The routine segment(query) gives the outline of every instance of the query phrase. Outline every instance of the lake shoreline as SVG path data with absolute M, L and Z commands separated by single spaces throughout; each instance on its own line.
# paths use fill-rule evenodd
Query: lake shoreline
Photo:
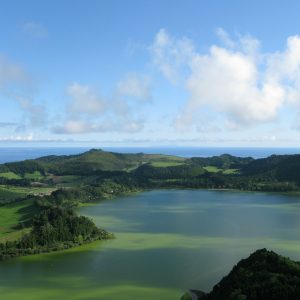
M 142 298 L 149 299 L 179 300 L 183 293 L 190 288 L 196 288 L 207 291 L 226 274 L 227 274 L 235 263 L 256 249 L 266 247 L 295 260 L 300 260 L 300 244 L 296 241 L 299 231 L 294 225 L 298 224 L 300 207 L 298 199 L 279 194 L 238 192 L 212 190 L 186 189 L 158 189 L 124 195 L 89 205 L 78 207 L 77 213 L 92 219 L 97 226 L 115 233 L 116 238 L 102 243 L 97 241 L 65 250 L 22 257 L 0 263 L 1 271 L 0 280 L 7 289 L 0 290 L 4 298 L 9 300 L 17 298 L 11 290 L 16 278 L 22 278 L 18 283 L 18 293 L 22 293 L 25 299 L 40 299 L 40 289 L 36 283 L 43 276 L 43 291 L 55 299 L 63 298 L 67 300 L 79 298 L 77 290 L 69 289 L 76 284 L 80 289 L 80 297 L 115 300 L 115 294 L 106 294 L 117 290 L 121 300 L 137 299 Z M 55 281 L 60 283 L 57 289 L 52 288 Z M 32 284 L 35 290 L 27 288 Z
M 145 192 L 160 191 L 208 191 L 223 192 L 246 193 L 257 193 L 269 195 L 281 195 L 295 197 L 299 197 L 300 201 L 300 192 L 289 192 L 267 191 L 256 191 L 236 189 L 222 188 L 199 188 L 177 187 L 162 187 L 160 188 L 148 188 L 135 190 L 122 193 L 114 195 L 110 195 L 110 196 L 103 199 L 99 199 L 98 201 L 88 202 L 80 202 L 74 207 L 77 212 L 81 207 L 95 206 L 104 202 L 108 202 L 112 200 L 115 200 L 119 198 L 125 198 L 133 196 L 137 196 Z M 41 253 L 59 252 L 76 247 L 80 247 L 86 244 L 92 243 L 101 239 L 97 239 L 78 244 L 63 245 L 62 247 L 53 247 L 53 249 L 48 250 L 44 249 L 40 249 L 36 250 L 36 252 L 28 254 L 22 255 L 18 255 L 12 258 L 21 257 L 19 256 L 37 255 Z M 112 234 L 112 238 L 116 238 Z M 20 201 L 21 204 L 24 201 Z M 1 261 L 6 260 L 5 258 Z

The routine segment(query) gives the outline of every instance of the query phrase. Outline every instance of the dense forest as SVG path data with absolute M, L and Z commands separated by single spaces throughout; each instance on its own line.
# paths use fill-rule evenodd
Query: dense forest
M 265 300 L 269 299 L 276 300 L 291 299 L 295 300 L 300 299 L 300 263 L 292 261 L 288 258 L 280 256 L 273 252 L 262 249 L 256 251 L 247 258 L 240 261 L 237 265 L 233 267 L 232 271 L 217 284 L 210 293 L 206 293 L 199 291 L 190 291 L 200 300 L 247 300 Z M 191 294 L 187 293 L 181 299 L 186 300 L 192 299 Z

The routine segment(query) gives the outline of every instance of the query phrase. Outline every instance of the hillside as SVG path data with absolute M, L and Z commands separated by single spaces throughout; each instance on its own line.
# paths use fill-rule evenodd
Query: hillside
M 171 165 L 175 163 L 180 163 L 186 159 L 168 155 L 146 154 L 141 153 L 133 154 L 128 154 L 109 152 L 103 151 L 99 149 L 90 149 L 92 150 L 76 155 L 71 155 L 55 156 L 53 155 L 25 161 L 12 163 L 7 163 L 0 165 L 0 172 L 3 174 L 22 174 L 20 175 L 31 174 L 37 171 L 43 174 L 48 173 L 70 175 L 81 174 L 89 174 L 95 171 L 101 170 L 104 171 L 128 171 L 134 169 L 143 164 L 147 163 Z
M 295 300 L 300 299 L 300 262 L 296 262 L 265 249 L 261 249 L 256 251 L 247 258 L 240 261 L 237 265 L 233 267 L 232 271 L 217 284 L 216 284 L 211 292 L 206 294 L 202 292 L 196 292 L 199 300 L 227 300 L 231 299 L 242 300 L 246 299 L 253 300 Z M 184 299 L 188 299 L 188 295 L 186 294 Z
M 191 162 L 200 166 L 204 167 L 209 166 L 213 166 L 220 169 L 231 169 L 229 168 L 235 169 L 239 169 L 255 160 L 251 157 L 239 157 L 233 156 L 229 154 L 224 154 L 219 156 L 205 157 L 207 158 L 201 157 L 195 157 L 191 158 Z
M 300 155 L 273 155 L 267 158 L 259 159 L 237 157 L 227 154 L 204 158 L 200 157 L 186 158 L 167 155 L 137 153 L 133 154 L 123 154 L 93 149 L 82 154 L 63 156 L 48 156 L 19 162 L 0 164 L 0 204 L 8 203 L 24 199 L 27 195 L 48 194 L 58 188 L 89 188 L 93 186 L 107 194 L 111 191 L 126 191 L 134 189 L 155 188 L 213 188 L 267 191 L 300 191 Z
M 243 174 L 250 176 L 267 176 L 271 177 L 280 181 L 293 181 L 299 184 L 300 182 L 300 157 L 299 153 L 294 155 L 273 155 L 267 158 L 260 159 L 254 160 L 249 163 L 241 168 Z

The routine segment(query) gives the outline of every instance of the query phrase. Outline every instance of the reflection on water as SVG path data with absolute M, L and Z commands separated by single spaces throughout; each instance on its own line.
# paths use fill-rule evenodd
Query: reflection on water
M 98 225 L 116 233 L 116 240 L 95 243 L 58 253 L 46 254 L 7 261 L 0 264 L 0 287 L 1 299 L 107 299 L 146 299 L 174 300 L 179 299 L 183 291 L 189 288 L 200 288 L 208 291 L 221 277 L 227 273 L 238 260 L 258 248 L 266 247 L 300 261 L 300 200 L 295 197 L 271 194 L 189 190 L 158 190 L 104 202 L 97 205 L 81 208 L 80 212 L 93 218 Z

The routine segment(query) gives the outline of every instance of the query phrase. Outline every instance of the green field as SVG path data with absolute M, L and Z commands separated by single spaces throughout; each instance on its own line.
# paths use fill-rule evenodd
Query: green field
M 21 188 L 9 186 L 4 186 L 0 185 L 0 203 L 7 203 L 19 198 L 25 197 L 25 195 L 29 192 L 24 191 L 24 188 Z
M 16 200 L 16 199 L 25 197 L 27 195 L 35 195 L 48 194 L 56 189 L 57 188 L 51 187 L 23 187 L 4 185 L 0 185 L 0 204 L 3 203 L 7 203 Z
M 163 161 L 155 161 L 151 163 L 151 166 L 156 167 L 167 167 L 176 166 L 184 164 L 184 162 L 180 161 L 164 160 L 166 161 L 161 160 Z
M 233 174 L 238 174 L 239 172 L 239 170 L 237 169 L 226 169 L 228 170 L 224 170 L 223 173 L 224 174 L 230 175 Z
M 186 160 L 185 158 L 178 157 L 174 156 L 170 156 L 157 154 L 152 154 L 154 155 L 145 155 L 145 161 L 139 163 L 135 165 L 125 169 L 128 172 L 130 172 L 136 169 L 140 166 L 147 163 L 154 167 L 167 167 L 178 166 L 184 164 Z
M 28 228 L 24 229 L 19 229 L 15 227 L 21 222 L 25 222 L 28 221 L 34 211 L 31 201 L 23 201 L 25 202 L 11 204 L 3 206 L 0 206 L 0 242 L 10 240 L 14 240 L 20 237 L 24 232 L 28 231 Z
M 206 169 L 205 170 L 211 173 L 213 173 L 222 172 L 223 170 L 218 168 L 214 166 L 207 166 L 202 168 Z
M 239 170 L 237 169 L 221 169 L 214 166 L 207 166 L 202 168 L 206 169 L 205 170 L 211 173 L 216 173 L 220 172 L 226 175 L 228 175 L 237 174 Z
M 36 171 L 32 173 L 25 173 L 24 177 L 25 179 L 29 179 L 37 181 L 43 179 L 43 177 L 39 171 Z
M 158 155 L 151 155 L 150 165 L 154 167 L 169 167 L 176 166 L 184 164 L 186 159 L 181 157 L 171 156 L 169 156 L 157 154 Z
M 9 179 L 21 179 L 22 177 L 18 175 L 13 172 L 2 172 L 1 174 L 0 172 L 0 177 L 3 177 Z
M 20 175 L 13 172 L 4 172 L 0 173 L 0 177 L 3 177 L 9 179 L 23 179 L 21 178 L 36 180 L 34 181 L 41 180 L 43 177 L 39 171 L 36 171 L 32 173 L 25 173 L 23 177 Z

